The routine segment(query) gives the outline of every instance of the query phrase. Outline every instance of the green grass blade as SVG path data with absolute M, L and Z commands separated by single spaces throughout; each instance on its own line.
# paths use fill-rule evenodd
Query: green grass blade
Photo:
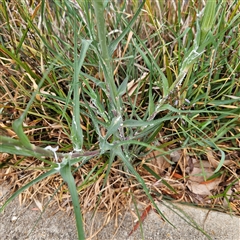
M 104 17 L 104 1 L 94 0 L 93 1 L 93 5 L 96 18 L 97 22 L 97 30 L 100 48 L 100 50 L 98 56 L 104 75 L 109 97 L 111 103 L 112 111 L 116 111 L 117 115 L 121 113 L 120 108 L 121 110 L 119 98 L 117 96 L 117 88 L 114 79 L 112 65 L 112 58 L 109 52 L 109 50 L 107 46 L 106 31 L 106 20 Z
M 144 0 L 140 5 L 137 11 L 134 15 L 133 17 L 127 26 L 122 32 L 120 35 L 120 36 L 110 43 L 109 48 L 110 55 L 112 55 L 114 51 L 115 51 L 117 47 L 120 42 L 131 29 L 131 27 L 134 23 L 139 15 L 143 6 L 144 6 L 146 0 Z
M 83 224 L 82 220 L 82 216 L 80 207 L 78 194 L 75 182 L 71 171 L 71 167 L 68 159 L 64 159 L 65 162 L 62 163 L 60 169 L 60 173 L 64 181 L 68 184 L 68 188 L 70 192 L 72 200 L 74 211 L 77 228 L 78 235 L 78 239 L 80 240 L 84 240 L 85 238 Z
M 73 115 L 71 132 L 71 136 L 74 150 L 77 151 L 82 151 L 83 139 L 82 129 L 80 125 L 80 104 L 79 100 L 80 96 L 80 92 L 79 86 L 80 88 L 79 79 L 79 74 L 88 49 L 90 44 L 91 44 L 91 41 L 87 40 L 82 40 L 82 47 L 80 55 L 78 59 L 77 46 L 78 38 L 77 33 L 76 25 L 75 23 L 74 32 L 74 66 L 73 87 L 73 92 L 74 96 L 73 103 Z M 74 22 L 76 21 L 75 19 Z
M 136 171 L 132 165 L 129 157 L 127 158 L 125 154 L 123 152 L 121 148 L 121 147 L 118 146 L 113 149 L 117 156 L 121 157 L 120 158 L 126 166 L 131 173 L 135 176 L 137 180 L 141 185 L 142 186 L 145 193 L 153 205 L 156 209 L 159 214 L 170 224 L 173 226 L 171 222 L 169 222 L 169 221 L 165 216 L 160 210 L 157 206 L 152 197 L 150 194 L 149 190 L 148 190 L 146 185 L 144 181 L 141 177 Z
M 206 36 L 211 29 L 214 23 L 216 16 L 215 11 L 216 13 L 216 7 L 217 1 L 215 1 L 209 0 L 209 2 L 208 0 L 204 9 L 203 17 L 201 27 L 201 41 L 203 41 L 206 37 Z

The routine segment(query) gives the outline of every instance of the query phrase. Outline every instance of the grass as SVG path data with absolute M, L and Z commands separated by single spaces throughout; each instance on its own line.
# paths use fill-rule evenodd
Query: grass
M 239 214 L 239 136 L 240 67 L 239 60 L 239 9 L 240 1 L 207 1 L 206 5 L 201 1 L 169 1 L 165 3 L 161 1 L 111 1 L 107 2 L 95 1 L 65 1 L 23 2 L 3 0 L 0 6 L 0 16 L 1 30 L 0 38 L 1 98 L 1 167 L 5 173 L 4 180 L 11 181 L 7 173 L 24 173 L 26 178 L 18 180 L 12 195 L 1 208 L 2 211 L 10 201 L 20 194 L 24 199 L 28 199 L 30 194 L 53 193 L 52 188 L 59 188 L 56 199 L 60 202 L 67 196 L 67 187 L 71 195 L 78 228 L 79 239 L 84 239 L 81 212 L 106 208 L 111 212 L 117 212 L 125 207 L 134 198 L 141 202 L 149 202 L 167 220 L 153 201 L 160 198 L 180 201 Z M 52 186 L 53 179 L 57 179 L 59 184 Z M 196 186 L 202 190 L 197 193 Z M 38 190 L 33 189 L 37 184 Z

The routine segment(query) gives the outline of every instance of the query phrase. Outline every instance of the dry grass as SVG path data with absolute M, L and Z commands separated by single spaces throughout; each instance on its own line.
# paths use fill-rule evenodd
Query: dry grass
M 221 45 L 213 45 L 206 47 L 204 54 L 189 71 L 183 84 L 175 88 L 166 97 L 165 102 L 182 112 L 171 112 L 168 108 L 159 112 L 153 117 L 160 119 L 167 115 L 172 118 L 164 121 L 151 145 L 160 146 L 161 150 L 148 153 L 149 149 L 133 146 L 129 147 L 134 158 L 133 166 L 144 180 L 153 198 L 159 201 L 166 199 L 179 202 L 185 202 L 239 215 L 240 170 L 239 113 L 239 36 L 237 22 L 229 29 L 225 30 L 239 10 L 239 1 L 224 3 L 225 9 L 223 13 L 218 7 L 218 14 L 224 18 L 223 27 L 216 23 L 213 29 L 213 34 L 222 40 Z M 54 65 L 47 75 L 46 80 L 29 111 L 24 130 L 32 143 L 38 146 L 58 145 L 60 152 L 72 151 L 70 132 L 73 107 L 67 100 L 73 69 L 72 62 L 74 57 L 73 46 L 73 32 L 70 28 L 68 16 L 63 7 L 55 5 L 50 1 L 46 1 L 44 22 L 41 22 L 41 4 L 33 0 L 27 8 L 16 0 L 10 2 L 4 1 L 0 5 L 0 42 L 0 100 L 0 134 L 13 138 L 17 137 L 12 128 L 12 122 L 22 114 L 25 108 L 44 73 L 54 61 Z M 186 1 L 178 6 L 178 1 L 157 2 L 146 1 L 140 17 L 127 35 L 114 51 L 113 67 L 116 84 L 120 85 L 128 76 L 128 92 L 123 95 L 124 109 L 124 116 L 136 120 L 147 117 L 146 113 L 149 109 L 149 88 L 155 103 L 164 92 L 159 73 L 154 66 L 154 62 L 167 77 L 170 87 L 179 76 L 180 67 L 186 53 L 190 49 L 197 31 L 197 9 L 202 9 L 204 1 Z M 84 165 L 80 163 L 75 165 L 74 179 L 77 186 L 83 213 L 92 210 L 106 211 L 106 223 L 135 200 L 148 204 L 149 201 L 135 176 L 128 171 L 120 159 L 115 159 L 107 173 L 109 158 L 108 154 L 93 158 Z M 24 157 L 4 153 L 0 154 L 1 178 L 12 187 L 12 193 L 52 167 L 51 159 L 41 160 L 30 157 Z M 34 185 L 20 195 L 19 199 L 21 203 L 38 202 L 38 207 L 43 210 L 46 200 L 51 200 L 51 204 L 57 203 L 60 210 L 69 211 L 71 207 L 71 199 L 67 189 L 59 175 L 53 175 Z M 92 109 L 96 108 L 87 93 L 90 88 L 97 92 L 103 106 L 108 108 L 107 97 L 99 87 L 98 82 L 90 81 L 83 84 L 85 99 L 79 100 L 82 109 L 81 124 L 84 136 L 84 150 L 95 150 L 99 143 L 86 102 Z M 126 26 L 137 9 L 137 1 L 120 1 L 119 6 L 111 2 L 107 20 L 109 41 L 113 40 Z M 82 70 L 86 74 L 93 76 L 95 80 L 105 81 L 102 73 L 99 69 L 96 52 L 90 49 Z M 79 33 L 82 38 L 89 38 L 95 28 L 94 19 L 91 26 L 87 26 L 87 16 L 79 6 L 78 12 L 82 17 Z M 225 160 L 220 171 L 214 173 L 221 159 L 220 152 L 211 147 L 204 145 L 209 139 L 226 153 Z M 195 169 L 201 169 L 203 173 L 200 179 L 193 179 Z M 177 117 L 184 114 L 191 120 L 192 125 Z M 96 112 L 98 120 L 104 122 L 104 116 Z M 147 133 L 142 139 L 146 142 L 151 134 Z M 199 189 L 194 191 L 189 184 L 194 184 Z M 101 131 L 103 136 L 108 132 L 102 126 Z M 120 9 L 126 4 L 125 11 Z M 57 194 L 52 195 L 57 188 Z M 204 161 L 206 166 L 201 165 Z

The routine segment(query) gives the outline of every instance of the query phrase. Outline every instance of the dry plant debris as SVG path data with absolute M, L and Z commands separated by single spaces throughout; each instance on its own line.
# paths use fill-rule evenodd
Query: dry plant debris
M 154 140 L 157 146 L 163 146 L 160 151 L 147 149 L 143 154 L 139 151 L 133 162 L 134 167 L 144 180 L 155 200 L 159 201 L 163 198 L 181 202 L 185 202 L 240 215 L 240 152 L 239 129 L 236 113 L 239 109 L 239 66 L 235 63 L 239 44 L 237 38 L 236 27 L 223 33 L 226 39 L 222 41 L 221 49 L 210 49 L 199 59 L 199 63 L 194 66 L 193 77 L 190 71 L 186 78 L 190 80 L 172 91 L 164 100 L 187 116 L 191 115 L 193 123 L 206 134 L 200 138 L 194 128 L 182 119 L 177 111 L 171 114 L 172 119 L 164 122 Z M 69 125 L 72 115 L 72 105 L 64 110 L 70 86 L 72 70 L 67 61 L 73 61 L 73 33 L 69 27 L 66 12 L 60 22 L 51 0 L 46 2 L 46 18 L 52 22 L 51 26 L 46 22 L 41 25 L 40 12 L 41 2 L 29 1 L 29 9 L 25 9 L 15 1 L 4 1 L 9 20 L 4 19 L 5 14 L 1 14 L 0 83 L 0 136 L 17 137 L 11 125 L 14 120 L 20 117 L 50 62 L 55 60 L 53 53 L 59 51 L 67 58 L 59 58 L 55 67 L 48 75 L 48 80 L 40 90 L 24 124 L 24 129 L 32 143 L 42 147 L 48 144 L 58 145 L 62 152 L 71 151 L 70 129 Z M 159 72 L 154 72 L 150 63 L 154 61 L 166 75 L 170 85 L 177 79 L 184 52 L 192 43 L 197 30 L 195 24 L 197 18 L 196 10 L 201 9 L 204 1 L 185 1 L 179 8 L 176 1 L 168 1 L 162 6 L 154 6 L 151 1 L 146 1 L 141 16 L 122 43 L 118 44 L 113 56 L 114 77 L 119 86 L 128 76 L 127 91 L 122 96 L 122 100 L 125 104 L 124 114 L 144 119 L 146 112 L 152 112 L 148 104 L 151 95 L 155 101 L 163 92 Z M 104 224 L 132 203 L 133 199 L 147 205 L 141 216 L 142 222 L 151 208 L 149 202 L 136 178 L 126 170 L 120 159 L 114 159 L 106 182 L 107 156 L 93 159 L 83 166 L 76 164 L 77 170 L 74 174 L 83 213 L 90 210 L 107 211 Z M 48 170 L 52 160 L 41 161 L 31 157 L 22 157 L 10 154 L 0 153 L 0 184 L 11 186 L 8 193 L 2 193 L 4 199 L 12 193 Z M 59 209 L 68 213 L 72 210 L 71 199 L 66 186 L 58 175 L 54 175 L 31 187 L 19 196 L 20 203 L 25 204 L 34 201 L 39 211 L 44 211 L 46 202 L 58 204 Z M 99 89 L 97 80 L 104 81 L 103 73 L 98 68 L 94 50 L 90 51 L 83 72 L 94 77 L 96 82 L 84 83 L 82 91 L 92 89 L 99 94 L 100 101 L 106 108 L 106 97 L 103 91 Z M 81 99 L 81 107 L 84 113 L 80 116 L 82 129 L 86 140 L 85 149 L 94 149 L 99 143 L 85 102 Z M 127 21 L 135 14 L 137 1 L 126 1 L 126 8 L 119 19 L 123 18 L 123 23 L 115 26 L 118 20 L 112 4 L 107 18 L 109 32 L 118 27 L 124 31 Z M 225 150 L 226 154 L 224 163 L 218 174 L 214 172 L 219 164 L 221 157 L 218 151 L 198 145 L 181 146 L 190 135 L 197 142 L 207 136 L 217 142 L 217 146 Z M 226 2 L 225 25 L 230 24 L 238 8 Z M 170 110 L 166 109 L 150 117 L 162 118 L 169 114 Z M 81 37 L 89 37 L 84 24 L 80 30 Z M 96 109 L 96 105 L 86 95 L 86 100 L 92 109 Z M 97 114 L 97 121 L 104 122 L 104 115 Z M 217 111 L 229 111 L 229 115 L 218 115 Z M 86 19 L 78 6 L 83 22 L 86 25 Z M 114 39 L 117 32 L 113 32 L 107 37 Z M 107 129 L 101 128 L 101 135 L 106 135 Z M 43 47 L 40 35 L 47 45 Z M 0 11 L 3 12 L 3 6 L 0 2 Z M 24 36 L 22 45 L 19 36 Z M 144 141 L 152 134 L 148 133 Z M 189 27 L 189 33 L 184 35 Z M 15 57 L 11 52 L 17 52 Z M 33 25 L 29 24 L 30 18 Z M 226 55 L 218 55 L 222 52 Z M 138 227 L 137 223 L 133 231 Z M 57 193 L 53 195 L 57 188 Z

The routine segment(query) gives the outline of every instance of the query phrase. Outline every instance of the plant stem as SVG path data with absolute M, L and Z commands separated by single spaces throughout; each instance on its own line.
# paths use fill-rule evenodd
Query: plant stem
M 106 28 L 104 16 L 104 10 L 103 1 L 101 0 L 93 0 L 93 4 L 97 22 L 97 26 L 99 41 L 103 64 L 102 62 L 102 67 L 104 74 L 105 80 L 107 87 L 107 88 L 110 93 L 110 99 L 115 109 L 111 109 L 117 111 L 117 113 L 120 113 L 120 103 L 118 98 L 117 89 L 116 85 L 115 84 L 113 75 L 112 64 L 111 65 L 112 60 L 110 56 L 107 44 L 106 37 Z

